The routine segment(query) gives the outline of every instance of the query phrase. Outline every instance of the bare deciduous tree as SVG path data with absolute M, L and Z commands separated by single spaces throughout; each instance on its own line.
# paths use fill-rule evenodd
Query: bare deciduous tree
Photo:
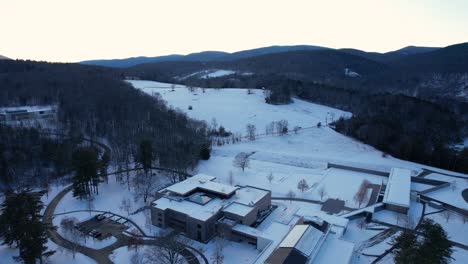
M 78 222 L 78 219 L 74 217 L 65 217 L 60 221 L 60 226 L 63 231 L 62 235 L 63 234 L 65 238 L 71 242 L 71 250 L 73 258 L 75 258 L 77 248 L 78 248 L 80 243 L 83 239 L 83 237 L 80 232 L 80 231 L 75 228 L 75 226 Z
M 272 122 L 267 125 L 266 124 L 265 130 L 265 134 L 268 135 L 269 135 L 274 133 L 275 123 L 274 121 Z
M 228 181 L 231 186 L 235 185 L 234 184 L 234 176 L 232 171 L 230 170 L 229 172 Z
M 301 127 L 297 126 L 296 125 L 293 129 L 294 133 L 297 134 L 298 134 L 299 130 L 300 132 Z
M 271 184 L 274 178 L 273 174 L 271 171 L 266 177 L 270 184 Z
M 132 206 L 132 202 L 129 198 L 124 196 L 121 201 L 120 209 L 128 213 L 126 214 L 129 216 L 132 211 L 133 207 Z
M 145 257 L 149 263 L 174 264 L 180 264 L 189 262 L 192 260 L 185 259 L 182 254 L 186 247 L 188 241 L 184 240 L 176 240 L 176 235 L 168 235 L 170 236 L 160 237 L 159 240 L 161 246 L 156 246 L 148 248 L 145 252 Z
M 249 140 L 254 141 L 256 138 L 256 129 L 255 125 L 251 124 L 247 124 L 246 127 L 247 132 L 247 136 Z
M 157 177 L 155 173 L 149 172 L 151 173 L 143 174 L 139 174 L 135 176 L 134 182 L 135 190 L 135 194 L 137 198 L 143 198 L 144 203 L 148 202 L 148 198 L 161 188 L 161 182 L 159 178 Z
M 211 257 L 212 263 L 215 264 L 223 264 L 224 262 L 224 257 L 223 250 L 225 246 L 224 238 L 218 238 L 215 244 L 215 249 Z
M 305 179 L 303 179 L 299 181 L 297 185 L 298 190 L 302 192 L 303 193 L 309 189 L 310 188 L 308 183 L 307 183 Z
M 318 193 L 320 197 L 321 202 L 322 201 L 324 196 L 328 195 L 327 194 L 326 190 L 324 186 L 323 186 L 318 189 Z
M 442 212 L 443 217 L 445 218 L 446 222 L 450 222 L 449 221 L 452 215 L 452 212 L 450 210 L 446 209 Z
M 293 190 L 289 190 L 287 194 L 286 195 L 287 198 L 291 199 L 290 203 L 291 201 L 292 203 L 292 199 L 295 198 L 296 195 L 294 191 Z
M 250 155 L 244 152 L 239 152 L 235 157 L 233 161 L 233 166 L 236 167 L 243 169 L 241 170 L 244 171 L 246 167 L 247 169 L 249 166 L 249 162 L 250 164 L 249 157 Z
M 354 199 L 355 202 L 358 203 L 358 204 L 359 209 L 367 196 L 367 189 L 368 189 L 370 184 L 372 184 L 367 180 L 363 180 L 361 183 L 361 184 L 357 193 L 355 194 Z
M 288 133 L 288 121 L 286 120 L 281 120 L 277 122 L 276 123 L 277 133 L 280 135 L 284 135 Z

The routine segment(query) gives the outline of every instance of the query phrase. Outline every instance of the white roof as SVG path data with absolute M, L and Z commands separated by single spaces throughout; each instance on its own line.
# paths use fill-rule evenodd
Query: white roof
M 350 263 L 353 254 L 354 248 L 354 244 L 340 239 L 335 235 L 329 234 L 325 241 L 322 245 L 319 252 L 314 259 L 312 263 L 316 264 L 341 263 Z
M 411 178 L 411 174 L 412 174 L 411 170 L 399 168 L 392 168 L 389 177 L 384 196 L 383 202 L 389 204 L 407 207 L 411 206 L 410 205 L 410 200 Z
M 321 240 L 325 234 L 321 231 L 309 225 L 296 225 L 281 243 L 278 247 L 287 248 L 294 248 L 301 252 L 306 256 L 310 256 L 320 248 L 321 244 Z
M 217 198 L 213 199 L 204 205 L 202 205 L 189 201 L 182 199 L 172 199 L 167 197 L 163 197 L 153 202 L 154 207 L 162 210 L 169 209 L 176 211 L 185 213 L 191 217 L 202 221 L 206 221 L 218 212 L 225 205 L 230 201 Z
M 190 192 L 198 188 L 205 190 L 223 194 L 228 195 L 235 191 L 238 188 L 236 187 L 218 183 L 213 181 L 216 177 L 211 176 L 203 174 L 198 174 L 185 180 L 170 186 L 165 189 L 169 191 L 183 196 L 184 196 Z
M 268 194 L 268 191 L 250 186 L 245 186 L 240 188 L 236 191 L 236 195 L 237 196 L 233 197 L 233 201 L 243 204 L 248 205 L 256 204 L 263 197 Z
M 235 202 L 233 202 L 225 208 L 222 211 L 230 213 L 244 217 L 254 209 L 254 208 L 247 205 L 242 204 Z
M 295 246 L 297 243 L 301 238 L 304 233 L 305 233 L 309 226 L 307 225 L 296 225 L 290 232 L 282 242 L 281 241 L 280 247 L 289 248 L 295 247 Z
M 236 224 L 232 229 L 233 230 L 237 231 L 237 232 L 249 235 L 253 237 L 262 237 L 264 234 L 262 232 L 255 228 L 248 226 L 240 224 Z

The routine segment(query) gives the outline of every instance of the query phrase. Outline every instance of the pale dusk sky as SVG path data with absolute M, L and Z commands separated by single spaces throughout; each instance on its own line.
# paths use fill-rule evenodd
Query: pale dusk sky
M 274 45 L 316 45 L 334 48 L 354 48 L 370 51 L 386 52 L 410 45 L 425 46 L 445 46 L 468 41 L 468 0 L 268 0 L 106 0 L 0 0 L 0 54 L 15 59 L 28 59 L 67 62 L 95 59 L 124 58 L 138 56 L 155 56 L 171 54 L 184 54 L 208 50 L 216 50 L 229 52 Z

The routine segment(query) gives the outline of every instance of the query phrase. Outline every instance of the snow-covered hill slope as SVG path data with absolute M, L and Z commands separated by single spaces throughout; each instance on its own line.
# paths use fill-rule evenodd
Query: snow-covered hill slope
M 265 126 L 273 121 L 278 121 L 283 119 L 288 121 L 290 130 L 295 126 L 308 127 L 316 126 L 320 121 L 323 125 L 333 119 L 337 119 L 342 116 L 349 117 L 351 113 L 332 108 L 303 101 L 298 99 L 294 99 L 294 103 L 287 105 L 270 105 L 265 103 L 263 91 L 256 89 L 252 89 L 253 94 L 247 94 L 247 89 L 203 89 L 199 88 L 192 92 L 178 84 L 172 92 L 171 84 L 146 81 L 128 81 L 136 87 L 150 94 L 159 93 L 163 99 L 167 101 L 170 106 L 177 108 L 187 113 L 189 117 L 200 120 L 205 120 L 209 125 L 214 117 L 218 124 L 223 126 L 228 130 L 232 132 L 245 134 L 247 124 L 254 124 L 257 129 L 257 133 L 265 133 Z M 192 106 L 192 110 L 188 110 L 188 106 Z

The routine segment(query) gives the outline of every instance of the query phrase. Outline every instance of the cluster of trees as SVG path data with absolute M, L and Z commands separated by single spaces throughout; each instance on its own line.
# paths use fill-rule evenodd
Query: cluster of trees
M 394 259 L 397 264 L 410 263 L 451 263 L 451 255 L 453 251 L 451 248 L 451 242 L 448 240 L 447 235 L 443 228 L 438 224 L 429 219 L 425 219 L 420 226 L 417 233 L 410 231 L 403 231 L 399 236 L 395 238 L 393 242 L 395 246 L 394 255 Z
M 40 194 L 23 191 L 18 193 L 9 193 L 1 206 L 0 225 L 0 236 L 3 245 L 19 249 L 19 256 L 14 258 L 25 263 L 42 263 L 43 257 L 47 257 L 53 254 L 53 251 L 47 251 L 46 243 L 48 239 L 47 232 L 48 226 L 42 222 L 42 217 L 40 214 L 43 205 L 40 199 Z
M 46 188 L 51 180 L 61 177 L 72 170 L 72 153 L 82 142 L 79 138 L 55 136 L 42 133 L 36 129 L 23 127 L 10 127 L 0 124 L 0 191 L 6 191 L 17 190 L 36 187 L 38 186 Z
M 102 181 L 102 177 L 104 177 L 107 173 L 108 160 L 105 160 L 107 156 L 103 155 L 101 159 L 99 157 L 98 150 L 94 147 L 82 147 L 76 150 L 75 150 L 72 156 L 72 164 L 75 174 L 73 178 L 73 196 L 82 199 L 90 199 L 93 193 L 98 194 L 99 192 L 99 185 Z
M 199 160 L 201 150 L 210 143 L 206 123 L 190 120 L 186 115 L 168 107 L 161 98 L 148 96 L 122 80 L 121 72 L 112 69 L 74 64 L 67 64 L 24 61 L 0 61 L 0 105 L 5 106 L 45 104 L 58 104 L 59 131 L 65 134 L 75 134 L 80 133 L 95 139 L 106 138 L 114 152 L 113 157 L 124 164 L 135 155 L 139 143 L 142 139 L 149 138 L 153 139 L 153 145 L 161 166 L 184 171 L 194 167 Z

